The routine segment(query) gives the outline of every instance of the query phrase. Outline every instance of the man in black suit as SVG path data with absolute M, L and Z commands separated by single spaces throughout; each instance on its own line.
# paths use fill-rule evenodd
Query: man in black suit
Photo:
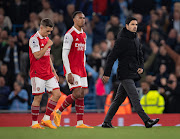
M 123 28 L 118 35 L 115 45 L 113 49 L 109 55 L 107 60 L 104 72 L 102 79 L 104 83 L 107 83 L 109 79 L 114 61 L 118 60 L 119 62 L 117 72 L 117 76 L 121 83 L 120 84 L 118 88 L 117 93 L 110 107 L 102 125 L 102 127 L 107 128 L 113 128 L 111 121 L 116 112 L 127 96 L 129 96 L 130 99 L 136 111 L 145 124 L 146 128 L 150 128 L 151 127 L 159 121 L 159 119 L 153 120 L 151 120 L 141 107 L 139 98 L 134 81 L 136 81 L 140 79 L 140 74 L 144 73 L 143 72 L 143 68 L 144 62 L 143 55 L 141 47 L 141 45 L 138 38 L 137 37 L 137 19 L 133 17 L 128 17 L 126 20 L 126 27 Z

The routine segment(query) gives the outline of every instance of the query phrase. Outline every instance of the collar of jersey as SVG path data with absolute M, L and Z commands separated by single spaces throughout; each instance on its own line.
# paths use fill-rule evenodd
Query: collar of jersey
M 37 32 L 37 33 L 40 39 L 43 39 L 47 37 L 42 37 L 38 31 Z
M 77 30 L 73 25 L 73 28 L 78 34 L 83 33 L 83 29 L 81 27 L 81 31 Z

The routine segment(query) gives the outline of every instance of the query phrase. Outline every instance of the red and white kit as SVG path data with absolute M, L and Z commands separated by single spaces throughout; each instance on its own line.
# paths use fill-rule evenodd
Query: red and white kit
M 37 52 L 44 48 L 44 47 L 47 43 L 49 39 L 48 37 L 43 37 L 38 33 L 40 32 L 37 32 L 33 35 L 32 35 L 29 41 L 29 48 L 30 66 L 30 75 L 32 87 L 32 94 L 34 95 L 43 94 L 45 91 L 45 87 L 49 93 L 50 92 L 53 90 L 58 89 L 59 89 L 59 85 L 58 82 L 53 73 L 50 64 L 50 53 L 51 47 L 49 47 L 44 55 L 38 60 L 34 57 L 33 53 Z
M 86 41 L 86 35 L 84 31 L 83 30 L 79 31 L 73 26 L 65 35 L 63 45 L 63 59 L 64 69 L 64 73 L 67 79 L 67 75 L 71 72 L 74 78 L 74 83 L 73 85 L 69 83 L 68 83 L 70 90 L 71 90 L 78 87 L 87 88 L 88 86 L 87 79 L 87 75 L 85 67 L 85 59 Z M 68 53 L 68 57 L 65 56 L 65 53 Z

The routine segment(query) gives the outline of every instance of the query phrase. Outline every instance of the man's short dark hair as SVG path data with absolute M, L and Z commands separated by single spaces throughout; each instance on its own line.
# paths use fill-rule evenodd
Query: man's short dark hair
M 73 20 L 74 19 L 76 15 L 81 13 L 82 14 L 84 13 L 81 11 L 75 11 L 72 16 Z
M 131 17 L 127 17 L 125 23 L 129 25 L 129 24 L 132 20 L 136 20 L 136 21 L 138 20 L 134 17 L 130 16 Z
M 45 27 L 54 27 L 54 25 L 52 21 L 50 20 L 52 19 L 46 18 L 45 18 L 41 20 L 40 25 L 44 26 Z

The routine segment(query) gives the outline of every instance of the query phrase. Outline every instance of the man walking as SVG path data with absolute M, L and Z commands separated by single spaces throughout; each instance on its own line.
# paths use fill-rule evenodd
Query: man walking
M 136 90 L 135 83 L 134 81 L 136 81 L 140 79 L 140 74 L 144 73 L 143 72 L 143 69 L 144 61 L 140 43 L 137 37 L 137 19 L 133 17 L 128 17 L 126 20 L 126 27 L 123 28 L 119 34 L 115 43 L 115 45 L 108 57 L 105 68 L 104 75 L 102 79 L 104 83 L 107 83 L 111 74 L 112 67 L 117 58 L 119 62 L 117 72 L 117 76 L 118 78 L 121 82 L 118 88 L 117 93 L 110 107 L 102 125 L 102 127 L 107 128 L 113 128 L 111 121 L 112 119 L 119 107 L 124 101 L 128 95 L 136 111 L 145 124 L 146 128 L 150 128 L 151 127 L 159 121 L 159 119 L 153 120 L 151 120 L 148 115 L 147 116 L 140 104 L 140 102 L 138 94 Z

